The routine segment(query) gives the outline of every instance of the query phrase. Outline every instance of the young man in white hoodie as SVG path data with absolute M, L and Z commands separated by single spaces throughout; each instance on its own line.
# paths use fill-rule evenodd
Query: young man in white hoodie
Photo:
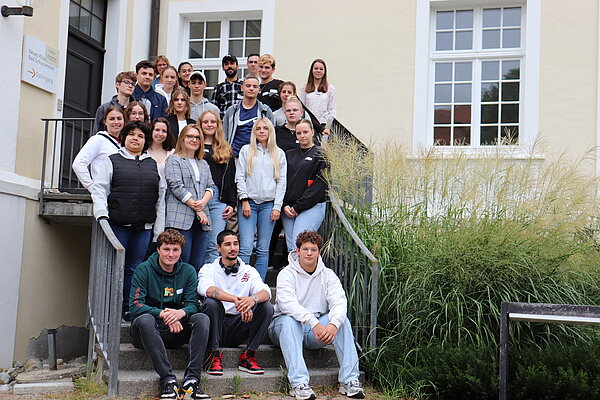
M 246 264 L 238 257 L 239 249 L 239 240 L 234 231 L 224 230 L 217 235 L 217 250 L 221 256 L 212 263 L 206 264 L 200 269 L 198 277 L 198 293 L 205 298 L 201 311 L 210 317 L 210 330 L 207 349 L 211 353 L 208 374 L 215 375 L 223 375 L 221 347 L 236 347 L 247 340 L 247 349 L 240 355 L 239 370 L 252 374 L 264 374 L 264 370 L 258 364 L 255 355 L 271 321 L 273 314 L 273 307 L 270 302 L 271 294 L 269 286 L 264 284 L 260 276 L 255 268 Z
M 288 371 L 288 378 L 292 388 L 289 394 L 298 399 L 315 399 L 316 395 L 309 385 L 309 375 L 303 356 L 302 348 L 317 349 L 333 343 L 340 366 L 338 377 L 340 384 L 339 392 L 351 398 L 364 398 L 365 394 L 359 382 L 358 356 L 350 323 L 347 317 L 347 299 L 339 279 L 332 270 L 325 266 L 320 256 L 323 239 L 316 231 L 304 231 L 297 236 L 296 243 L 297 250 L 288 254 L 289 265 L 280 272 L 277 278 L 277 298 L 275 308 L 275 317 L 269 327 L 269 334 L 272 341 L 280 346 Z

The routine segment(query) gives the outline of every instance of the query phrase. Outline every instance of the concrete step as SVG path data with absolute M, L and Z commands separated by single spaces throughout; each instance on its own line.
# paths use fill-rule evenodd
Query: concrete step
M 224 370 L 224 375 L 220 376 L 202 375 L 201 382 L 204 392 L 214 398 L 229 393 L 255 392 L 257 393 L 285 391 L 287 386 L 287 378 L 283 369 L 266 369 L 264 375 L 253 375 L 234 369 Z M 159 392 L 159 379 L 155 371 L 119 371 L 118 386 L 118 396 L 156 396 Z M 311 386 L 327 386 L 332 387 L 337 385 L 338 368 L 314 369 L 309 369 Z M 178 379 L 183 379 L 183 371 L 173 371 Z
M 131 343 L 120 344 L 119 370 L 129 371 L 138 370 L 153 370 L 153 365 L 151 360 L 145 350 L 135 348 Z M 330 345 L 318 350 L 304 350 L 304 357 L 306 364 L 309 368 L 338 368 L 339 366 L 333 346 Z M 282 353 L 278 346 L 271 345 L 261 345 L 256 354 L 259 365 L 264 368 L 278 368 L 285 365 Z M 188 348 L 187 345 L 179 349 L 167 349 L 168 356 L 172 366 L 175 370 L 185 370 L 187 363 Z M 226 348 L 222 349 L 223 355 L 223 368 L 230 369 L 237 369 L 240 354 L 245 350 L 245 346 L 240 346 L 236 348 Z

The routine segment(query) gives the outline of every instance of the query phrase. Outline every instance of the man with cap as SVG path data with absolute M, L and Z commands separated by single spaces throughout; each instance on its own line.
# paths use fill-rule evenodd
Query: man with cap
M 214 89 L 211 102 L 219 108 L 221 118 L 223 118 L 226 110 L 231 106 L 239 102 L 242 98 L 241 82 L 237 78 L 238 62 L 236 57 L 232 55 L 225 55 L 222 60 L 222 68 L 226 75 L 225 81 L 217 85 Z
M 190 76 L 189 84 L 190 92 L 190 118 L 196 121 L 205 110 L 213 110 L 218 113 L 220 112 L 218 107 L 208 101 L 204 96 L 204 91 L 207 85 L 206 79 L 203 73 L 199 71 L 194 71 Z

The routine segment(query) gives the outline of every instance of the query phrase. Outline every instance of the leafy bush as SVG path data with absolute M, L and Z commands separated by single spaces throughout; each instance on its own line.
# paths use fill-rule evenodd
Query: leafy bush
M 500 302 L 507 301 L 571 304 L 600 304 L 600 253 L 596 239 L 598 208 L 596 179 L 583 173 L 582 163 L 572 163 L 562 158 L 550 161 L 532 157 L 506 161 L 505 154 L 492 152 L 474 159 L 461 152 L 439 157 L 430 152 L 412 158 L 396 146 L 386 146 L 370 158 L 346 143 L 334 142 L 327 147 L 331 165 L 330 179 L 332 190 L 345 201 L 345 209 L 360 237 L 380 261 L 379 322 L 378 348 L 373 350 L 367 362 L 371 377 L 384 389 L 399 396 L 416 397 L 434 395 L 444 399 L 497 398 Z M 586 374 L 583 364 L 552 370 L 543 354 L 549 351 L 559 359 L 571 357 L 575 347 L 598 341 L 599 330 L 561 325 L 510 323 L 511 343 L 528 357 L 515 358 L 513 394 L 518 398 L 543 398 L 560 393 L 566 398 L 578 398 L 578 385 L 594 390 L 596 375 Z M 356 185 L 358 176 L 373 184 L 373 202 L 364 204 L 364 187 Z

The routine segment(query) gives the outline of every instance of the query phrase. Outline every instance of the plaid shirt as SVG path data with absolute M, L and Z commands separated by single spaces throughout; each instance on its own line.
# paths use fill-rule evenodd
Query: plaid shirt
M 214 104 L 219 108 L 222 119 L 226 110 L 231 106 L 235 104 L 240 101 L 243 97 L 241 87 L 241 80 L 237 80 L 233 82 L 225 81 L 217 85 L 214 89 L 211 101 Z

